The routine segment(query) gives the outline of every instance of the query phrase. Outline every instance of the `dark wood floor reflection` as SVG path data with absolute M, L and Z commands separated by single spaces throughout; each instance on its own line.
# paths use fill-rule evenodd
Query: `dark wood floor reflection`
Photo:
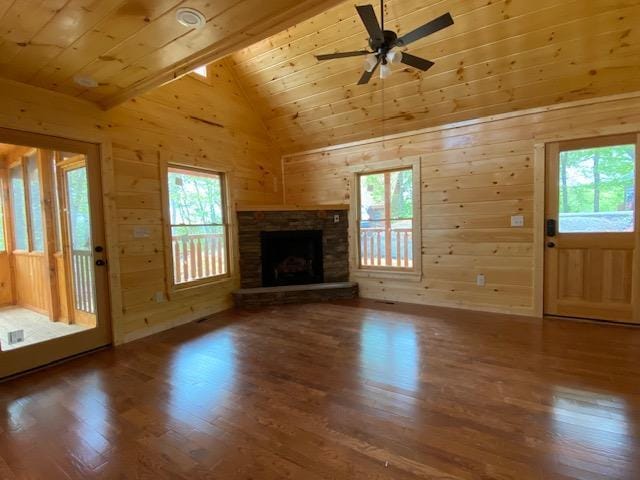
M 287 479 L 636 479 L 640 478 L 640 329 L 555 320 L 537 321 L 497 315 L 354 301 L 345 303 L 278 307 L 251 312 L 231 311 L 139 341 L 5 383 L 0 385 L 0 478 L 87 479 L 92 478 Z

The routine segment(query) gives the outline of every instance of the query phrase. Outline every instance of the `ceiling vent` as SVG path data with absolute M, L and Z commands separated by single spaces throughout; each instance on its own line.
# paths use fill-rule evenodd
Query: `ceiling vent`
M 180 7 L 176 12 L 176 18 L 178 22 L 182 25 L 186 27 L 197 29 L 204 27 L 206 23 L 206 19 L 204 15 L 199 11 L 193 8 L 187 7 Z

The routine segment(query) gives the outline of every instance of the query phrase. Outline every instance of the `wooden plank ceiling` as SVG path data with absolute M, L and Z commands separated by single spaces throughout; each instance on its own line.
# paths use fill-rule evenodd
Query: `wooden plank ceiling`
M 407 52 L 434 60 L 437 64 L 424 75 L 410 68 L 394 67 L 394 74 L 382 84 L 376 75 L 368 86 L 355 85 L 362 71 L 362 58 L 350 58 L 318 62 L 312 54 L 363 49 L 366 45 L 366 33 L 350 0 L 269 38 L 233 54 L 231 62 L 244 89 L 274 139 L 284 152 L 294 152 L 510 111 L 635 90 L 640 88 L 640 1 L 633 0 L 386 0 L 386 27 L 402 34 L 448 11 L 454 16 L 455 25 L 407 47 Z
M 336 0 L 40 0 L 0 0 L 0 76 L 91 100 L 106 107 L 119 103 L 154 86 L 164 83 L 202 64 L 213 61 L 275 33 L 336 4 Z M 206 27 L 198 30 L 190 29 L 176 22 L 176 10 L 180 7 L 194 7 L 207 17 Z M 100 84 L 97 88 L 87 90 L 75 84 L 73 78 L 78 75 L 89 75 Z

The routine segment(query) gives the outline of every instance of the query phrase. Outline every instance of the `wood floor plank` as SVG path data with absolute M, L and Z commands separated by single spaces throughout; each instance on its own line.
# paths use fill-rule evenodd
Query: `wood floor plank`
M 541 321 L 513 316 L 358 300 L 323 304 L 292 305 L 254 310 L 230 310 L 206 319 L 0 384 L 0 479 L 42 478 L 265 479 L 436 479 L 440 480 L 511 479 L 523 480 L 640 479 L 640 328 L 558 320 Z

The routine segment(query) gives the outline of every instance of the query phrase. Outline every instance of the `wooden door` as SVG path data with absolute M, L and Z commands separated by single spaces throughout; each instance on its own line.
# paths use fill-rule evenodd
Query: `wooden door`
M 638 145 L 638 136 L 634 134 L 555 143 L 547 145 L 545 228 L 545 287 L 544 310 L 546 315 L 552 315 L 626 322 L 638 322 L 638 259 L 635 251 L 638 241 L 636 152 Z
M 70 279 L 69 284 L 71 289 L 70 302 L 74 309 L 71 322 L 83 327 L 74 329 L 72 333 L 52 339 L 0 352 L 0 378 L 45 365 L 52 362 L 110 344 L 112 339 L 111 331 L 105 245 L 100 173 L 99 150 L 96 145 L 45 136 L 0 129 L 0 141 L 7 143 L 28 144 L 38 148 L 62 152 L 77 152 L 73 154 L 61 154 L 66 160 L 59 162 L 57 188 L 44 190 L 42 201 L 45 206 L 59 201 L 61 207 L 59 216 L 63 224 L 62 246 L 65 268 L 65 277 Z M 74 274 L 73 265 L 73 246 L 78 251 L 78 243 L 70 239 L 73 226 L 68 225 L 70 212 L 75 205 L 83 205 L 85 232 L 82 252 L 84 260 Z M 80 199 L 71 199 L 68 193 L 71 174 L 79 176 L 84 188 Z M 81 292 L 77 295 L 72 291 L 79 284 Z

